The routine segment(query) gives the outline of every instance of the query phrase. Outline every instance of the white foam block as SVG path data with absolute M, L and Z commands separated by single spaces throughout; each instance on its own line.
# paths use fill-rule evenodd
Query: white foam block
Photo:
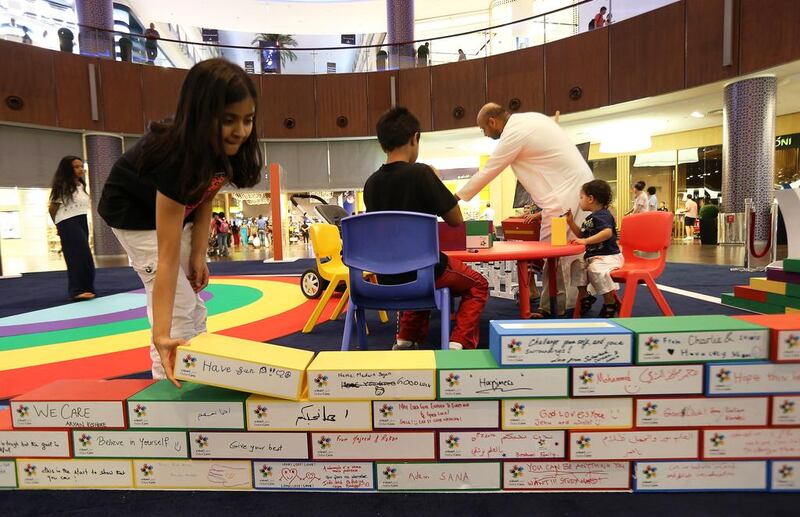
M 247 411 L 247 428 L 251 431 L 368 431 L 372 429 L 372 420 L 371 405 L 369 401 L 327 401 L 321 402 L 301 401 L 297 402 L 261 397 L 254 395 L 246 401 Z
M 800 364 L 795 363 L 781 364 L 760 363 L 754 364 L 709 364 L 707 378 L 708 388 L 707 393 L 711 395 L 728 394 L 800 394 Z
M 502 428 L 507 430 L 524 429 L 567 429 L 584 428 L 627 429 L 633 427 L 633 402 L 631 398 L 618 397 L 616 398 L 555 399 L 544 400 L 536 399 L 510 399 L 502 401 Z
M 658 366 L 584 367 L 572 369 L 572 395 L 576 397 L 587 396 L 645 395 L 690 394 L 699 394 L 703 392 L 703 365 L 662 365 Z
M 439 371 L 439 391 L 441 399 L 474 399 L 489 398 L 493 399 L 511 397 L 564 397 L 568 396 L 569 376 L 569 369 L 565 368 L 547 367 L 549 368 L 508 368 L 486 369 L 466 369 L 460 370 L 448 369 Z
M 252 489 L 252 463 L 248 461 L 190 460 L 133 460 L 135 488 L 178 489 L 212 489 L 216 490 L 231 489 Z
M 309 372 L 309 398 L 316 400 L 358 400 L 435 399 L 435 381 L 434 370 L 390 370 L 356 371 L 325 370 Z
M 123 405 L 120 401 L 14 401 L 10 403 L 14 428 L 116 428 L 121 429 L 126 427 Z
M 427 432 L 382 432 L 360 433 L 311 433 L 312 456 L 314 460 L 322 459 L 343 460 L 418 460 L 422 461 L 435 459 L 435 434 L 432 430 Z
M 753 330 L 653 333 L 642 333 L 638 335 L 637 364 L 658 363 L 739 360 L 760 360 L 769 358 L 769 329 Z
M 768 419 L 768 397 L 751 397 L 701 398 L 695 397 L 673 398 L 644 397 L 636 399 L 636 427 L 696 427 L 719 426 L 766 426 Z
M 375 490 L 373 464 L 369 462 L 268 462 L 254 461 L 255 489 L 314 490 Z
M 703 459 L 714 459 L 725 458 L 734 459 L 789 458 L 800 458 L 800 428 L 764 428 L 760 429 L 704 429 L 703 444 Z
M 243 429 L 245 420 L 243 405 L 241 402 L 232 402 L 220 401 L 216 402 L 172 401 L 151 401 L 139 402 L 129 401 L 128 405 L 130 424 L 130 428 L 180 428 L 203 429 Z M 146 412 L 137 414 L 136 406 L 146 406 Z
M 565 454 L 565 431 L 439 431 L 439 451 L 440 459 L 446 460 L 457 459 L 508 459 L 563 458 Z
M 188 452 L 186 432 L 176 431 L 116 431 L 94 430 L 73 430 L 73 442 L 75 457 L 125 458 L 188 458 Z
M 15 461 L 11 460 L 0 460 L 0 488 L 17 488 L 16 471 Z
M 765 461 L 722 461 L 718 462 L 690 461 L 678 461 L 674 462 L 637 462 L 634 466 L 634 491 L 712 491 L 716 490 L 755 491 L 766 490 L 767 480 L 767 466 Z
M 800 396 L 783 396 L 779 397 L 772 397 L 771 426 L 800 426 Z
M 798 346 L 798 340 L 800 337 L 797 330 L 782 330 L 777 332 L 777 336 L 775 338 L 775 359 L 781 361 L 800 361 L 800 346 Z
M 67 431 L 37 431 L 19 430 L 13 431 L 0 430 L 0 458 L 26 457 L 59 458 L 70 458 L 69 436 Z
M 306 433 L 276 432 L 190 432 L 189 436 L 192 458 L 215 459 L 308 459 L 308 442 Z
M 376 463 L 378 490 L 418 490 L 422 491 L 439 490 L 447 491 L 454 490 L 499 490 L 501 485 L 500 472 L 500 462 L 461 462 L 457 463 Z
M 388 402 L 373 401 L 374 428 L 482 428 L 497 429 L 499 422 L 499 405 L 497 401 L 392 401 Z
M 614 431 L 604 432 L 570 431 L 570 460 L 623 460 L 646 459 L 697 459 L 699 448 L 699 430 L 654 430 L 652 431 Z
M 567 462 L 538 462 L 508 462 L 504 464 L 503 488 L 507 490 L 541 490 L 545 491 L 556 490 L 627 490 L 630 486 L 630 462 Z
M 40 460 L 21 458 L 17 460 L 17 476 L 20 489 L 80 488 L 132 488 L 132 481 L 131 460 L 126 460 L 73 459 L 67 460 Z
M 770 490 L 775 491 L 800 491 L 800 461 L 791 461 L 775 460 L 770 462 Z

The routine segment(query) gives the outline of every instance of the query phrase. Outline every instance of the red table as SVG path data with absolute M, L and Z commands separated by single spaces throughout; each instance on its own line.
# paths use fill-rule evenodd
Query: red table
M 531 317 L 528 265 L 531 260 L 546 259 L 549 272 L 548 278 L 551 312 L 557 305 L 557 292 L 555 271 L 558 258 L 583 253 L 585 249 L 584 245 L 571 244 L 560 246 L 553 246 L 549 243 L 536 241 L 499 241 L 494 243 L 492 248 L 475 250 L 443 251 L 447 256 L 455 258 L 464 262 L 491 262 L 509 260 L 517 261 L 519 285 L 519 302 L 521 318 L 526 319 Z

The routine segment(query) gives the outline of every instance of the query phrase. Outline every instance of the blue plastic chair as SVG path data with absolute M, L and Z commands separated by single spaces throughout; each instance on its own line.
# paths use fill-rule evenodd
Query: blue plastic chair
M 365 310 L 417 310 L 438 309 L 441 313 L 441 349 L 448 349 L 450 330 L 450 296 L 448 288 L 436 289 L 434 267 L 439 261 L 438 230 L 436 216 L 411 212 L 387 211 L 362 214 L 342 219 L 343 261 L 349 268 L 350 282 L 350 299 L 342 342 L 342 351 L 349 350 L 354 321 L 357 327 L 358 342 L 360 349 L 366 349 L 367 338 Z M 364 280 L 364 272 L 383 274 L 396 274 L 417 271 L 417 279 L 406 284 L 392 285 L 374 284 Z

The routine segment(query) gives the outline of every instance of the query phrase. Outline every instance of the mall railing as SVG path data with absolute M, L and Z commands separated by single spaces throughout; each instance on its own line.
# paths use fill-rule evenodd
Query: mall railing
M 164 38 L 148 40 L 145 35 L 114 31 L 82 25 L 58 28 L 58 47 L 52 49 L 115 60 L 187 69 L 198 61 L 221 55 L 252 73 L 316 74 L 377 71 L 433 65 L 485 57 L 548 43 L 591 30 L 590 24 L 603 7 L 607 8 L 603 19 L 615 23 L 681 0 L 657 0 L 649 2 L 638 0 L 573 0 L 567 4 L 547 11 L 542 10 L 555 2 L 543 3 L 544 8 L 535 6 L 531 16 L 513 20 L 517 10 L 513 3 L 492 2 L 487 14 L 490 25 L 480 22 L 465 26 L 465 30 L 456 34 L 429 37 L 396 44 L 385 43 L 386 34 L 362 34 L 354 36 L 341 46 L 303 48 L 292 45 L 292 35 L 281 35 L 280 41 L 268 40 L 265 34 L 255 35 L 252 46 L 242 46 Z M 12 31 L 4 38 L 49 47 L 54 46 L 54 39 L 25 41 L 19 31 Z M 417 34 L 432 34 L 439 31 L 425 22 L 417 22 Z M 34 12 L 26 13 L 15 22 L 17 26 L 24 26 L 26 16 L 35 16 Z M 418 54 L 421 47 L 427 48 L 427 56 Z M 452 16 L 453 23 L 458 23 L 458 16 Z

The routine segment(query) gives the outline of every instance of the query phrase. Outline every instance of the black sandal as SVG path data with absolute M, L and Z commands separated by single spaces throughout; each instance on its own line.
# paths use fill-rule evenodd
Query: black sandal
M 549 311 L 544 310 L 540 308 L 532 311 L 531 310 L 530 319 L 549 319 L 552 317 Z
M 615 301 L 614 303 L 610 304 L 604 304 L 598 316 L 601 318 L 612 318 L 618 315 L 621 305 L 619 301 Z
M 597 299 L 594 295 L 588 295 L 583 297 L 581 301 L 581 305 L 580 312 L 581 316 L 587 315 L 590 311 L 593 305 Z

